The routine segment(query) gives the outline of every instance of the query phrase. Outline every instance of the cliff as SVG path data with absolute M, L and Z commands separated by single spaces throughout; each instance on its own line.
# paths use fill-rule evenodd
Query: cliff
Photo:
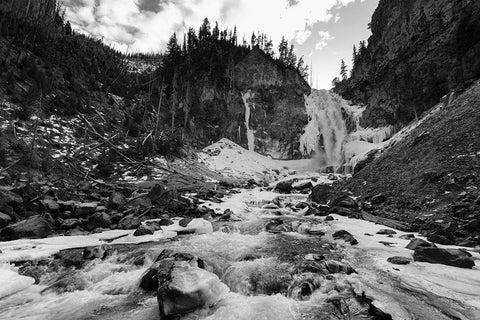
M 476 79 L 480 77 L 480 2 L 473 0 L 381 0 L 372 18 L 371 25 L 372 35 L 368 41 L 368 47 L 360 49 L 350 78 L 337 85 L 335 90 L 347 99 L 367 105 L 362 122 L 363 127 L 392 125 L 403 126 L 437 103 L 442 96 L 451 91 L 467 88 Z

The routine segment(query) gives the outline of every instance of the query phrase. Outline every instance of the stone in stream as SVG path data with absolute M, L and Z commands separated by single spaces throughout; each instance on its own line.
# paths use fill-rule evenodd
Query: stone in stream
M 410 263 L 411 261 L 411 259 L 407 257 L 395 256 L 387 259 L 388 262 L 393 264 L 402 265 L 406 265 Z
M 392 235 L 396 234 L 396 231 L 389 229 L 383 229 L 379 230 L 376 234 L 383 235 Z
M 471 254 L 464 250 L 458 249 L 447 249 L 427 247 L 417 247 L 413 255 L 414 261 L 425 262 L 436 264 L 442 264 L 456 267 L 465 268 L 471 268 L 475 266 L 475 264 Z
M 435 247 L 435 245 L 424 240 L 419 238 L 414 238 L 416 239 L 412 239 L 406 247 L 406 248 L 411 250 L 415 250 L 419 247 Z
M 355 245 L 358 244 L 358 241 L 354 238 L 352 234 L 351 234 L 347 231 L 343 230 L 339 230 L 339 231 L 334 232 L 332 236 L 333 236 L 334 240 L 341 239 L 345 241 L 345 242 L 349 242 L 351 245 Z
M 153 226 L 149 226 L 142 224 L 136 229 L 133 235 L 136 236 L 152 235 L 155 233 L 155 229 Z
M 282 181 L 277 184 L 275 188 L 275 191 L 282 193 L 290 193 L 293 189 L 293 185 L 292 187 L 293 182 L 291 181 Z
M 0 231 L 0 240 L 5 241 L 14 240 L 22 238 L 44 238 L 52 232 L 52 228 L 45 218 L 38 215 L 35 215 L 25 220 L 9 225 Z

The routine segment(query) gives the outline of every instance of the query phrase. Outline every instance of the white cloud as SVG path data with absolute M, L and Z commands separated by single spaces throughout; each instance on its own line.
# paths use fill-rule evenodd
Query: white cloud
M 321 50 L 327 46 L 328 42 L 334 39 L 334 37 L 330 35 L 331 34 L 327 31 L 320 31 L 318 32 L 320 39 L 316 44 L 315 48 L 317 49 L 315 50 Z
M 105 41 L 119 44 L 124 51 L 127 46 L 136 51 L 157 51 L 164 48 L 166 43 L 173 32 L 177 32 L 181 38 L 185 28 L 191 26 L 197 29 L 200 25 L 204 17 L 208 17 L 212 24 L 217 20 L 221 27 L 230 27 L 237 26 L 240 38 L 245 34 L 248 40 L 252 32 L 262 31 L 271 36 L 274 42 L 278 43 L 282 36 L 299 44 L 304 43 L 311 35 L 311 27 L 318 22 L 325 22 L 335 18 L 329 11 L 332 7 L 347 5 L 355 0 L 298 0 L 295 5 L 289 6 L 287 0 L 221 0 L 217 1 L 207 0 L 144 0 L 150 2 L 161 3 L 159 12 L 140 10 L 139 6 L 140 0 L 66 0 L 67 17 L 76 28 L 98 37 L 103 37 Z M 330 39 L 323 39 L 324 43 Z

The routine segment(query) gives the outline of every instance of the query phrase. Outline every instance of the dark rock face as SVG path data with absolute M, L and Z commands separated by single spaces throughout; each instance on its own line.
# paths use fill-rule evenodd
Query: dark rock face
M 372 18 L 371 25 L 372 35 L 369 40 L 366 52 L 360 57 L 350 82 L 352 89 L 344 96 L 348 99 L 368 105 L 362 121 L 363 126 L 374 126 L 395 125 L 399 123 L 406 124 L 419 114 L 435 105 L 441 97 L 453 90 L 466 87 L 480 76 L 480 2 L 473 0 L 454 1 L 444 0 L 413 0 L 399 1 L 381 0 Z
M 465 268 L 472 268 L 475 264 L 471 255 L 467 252 L 463 250 L 455 249 L 429 248 L 427 247 L 420 247 L 415 250 L 413 257 L 415 261 L 425 262 L 437 264 L 442 264 L 456 267 Z
M 23 238 L 44 238 L 52 232 L 52 229 L 49 223 L 42 217 L 38 215 L 36 215 L 27 219 L 8 226 L 0 231 L 0 238 L 4 241 L 13 240 Z

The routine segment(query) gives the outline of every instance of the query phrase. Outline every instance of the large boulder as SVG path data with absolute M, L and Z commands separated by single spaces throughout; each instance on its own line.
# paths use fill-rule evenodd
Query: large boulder
M 293 181 L 284 181 L 278 183 L 275 188 L 275 191 L 282 193 L 290 193 L 293 189 Z
M 3 228 L 7 226 L 12 220 L 12 218 L 8 215 L 1 212 L 0 213 L 0 228 Z
M 442 264 L 456 267 L 465 268 L 472 268 L 475 264 L 471 254 L 466 251 L 459 249 L 447 249 L 427 247 L 418 247 L 415 251 L 413 257 L 414 261 L 425 262 L 436 264 Z
M 107 213 L 103 212 L 97 212 L 88 217 L 87 229 L 92 230 L 98 228 L 107 228 L 111 226 L 112 222 L 111 218 L 110 217 Z
M 27 219 L 8 226 L 0 231 L 0 239 L 4 241 L 20 239 L 21 238 L 44 238 L 49 235 L 52 231 L 51 227 L 47 220 L 41 216 L 36 215 Z

